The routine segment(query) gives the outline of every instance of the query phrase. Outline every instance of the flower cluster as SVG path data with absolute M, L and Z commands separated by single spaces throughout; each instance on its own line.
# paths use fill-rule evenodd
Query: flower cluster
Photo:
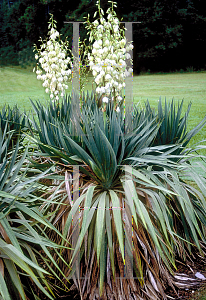
M 115 2 L 107 1 L 112 3 L 112 7 L 107 10 L 107 21 L 104 17 L 104 11 L 100 7 L 99 1 L 97 1 L 97 4 L 99 12 L 99 19 L 95 20 L 94 22 L 90 23 L 88 15 L 87 20 L 87 29 L 90 30 L 90 35 L 89 39 L 92 43 L 94 40 L 91 53 L 88 52 L 89 66 L 95 79 L 96 87 L 96 92 L 101 95 L 105 96 L 111 94 L 116 103 L 122 100 L 122 97 L 120 95 L 122 90 L 125 86 L 125 77 L 130 75 L 133 71 L 132 68 L 126 69 L 126 60 L 131 60 L 131 56 L 128 52 L 134 47 L 131 43 L 126 45 L 126 41 L 124 31 L 124 29 L 120 29 L 120 23 L 113 9 L 116 5 Z M 94 17 L 96 17 L 97 12 L 95 12 Z
M 64 95 L 65 91 L 68 87 L 67 84 L 68 80 L 71 80 L 71 75 L 72 73 L 70 68 L 68 68 L 69 64 L 72 69 L 72 63 L 70 57 L 67 56 L 67 43 L 56 39 L 60 37 L 59 33 L 56 29 L 55 21 L 53 20 L 53 16 L 51 16 L 48 28 L 50 29 L 48 33 L 49 37 L 48 41 L 40 39 L 42 44 L 39 50 L 35 44 L 35 49 L 39 53 L 35 55 L 35 59 L 38 60 L 36 73 L 37 75 L 37 79 L 43 81 L 43 87 L 45 87 L 46 93 L 50 93 L 50 98 L 52 99 L 59 100 L 59 97 Z

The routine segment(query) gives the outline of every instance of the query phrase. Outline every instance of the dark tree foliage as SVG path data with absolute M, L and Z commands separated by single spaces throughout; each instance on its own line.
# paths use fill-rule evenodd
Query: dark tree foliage
M 117 0 L 117 15 L 125 21 L 137 21 L 142 23 L 133 25 L 134 55 L 134 70 L 138 73 L 141 71 L 171 71 L 183 69 L 196 69 L 198 70 L 206 68 L 206 15 L 205 0 L 160 0 L 156 1 L 152 0 Z M 79 21 L 84 21 L 89 12 L 91 20 L 96 9 L 96 0 L 15 0 L 11 1 L 5 0 L 0 0 L 0 63 L 14 62 L 19 63 L 23 54 L 27 55 L 29 60 L 32 56 L 32 47 L 34 43 L 38 44 L 39 36 L 45 38 L 47 33 L 47 24 L 49 17 L 49 13 L 54 14 L 54 18 L 57 22 L 58 29 L 62 35 L 62 39 L 68 38 L 71 47 L 72 39 L 72 25 L 64 22 Z M 81 40 L 87 37 L 86 32 L 83 25 L 80 25 Z M 101 0 L 101 6 L 105 11 L 109 6 L 107 0 Z
M 206 49 L 206 14 L 205 1 L 203 0 L 139 0 L 134 1 L 128 0 L 126 6 L 124 1 L 120 0 L 118 3 L 119 11 L 125 21 L 138 21 L 142 23 L 133 25 L 133 36 L 135 48 L 134 50 L 135 54 L 134 66 L 137 71 L 145 70 L 158 71 L 170 71 L 189 68 L 200 69 L 205 69 L 206 65 L 205 53 Z

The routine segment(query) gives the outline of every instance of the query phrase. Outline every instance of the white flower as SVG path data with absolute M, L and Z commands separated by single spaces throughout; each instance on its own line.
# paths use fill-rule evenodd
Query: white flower
M 99 84 L 101 80 L 101 76 L 98 75 L 95 79 L 95 81 L 98 85 Z
M 98 26 L 99 24 L 99 23 L 96 19 L 93 23 L 94 26 Z
M 102 94 L 105 93 L 106 89 L 105 91 L 105 87 L 101 87 L 100 90 L 101 88 L 101 92 Z
M 108 72 L 110 72 L 112 68 L 111 66 L 107 66 L 106 68 Z
M 110 21 L 112 19 L 112 15 L 110 14 L 108 14 L 107 19 Z
M 50 88 L 51 92 L 54 93 L 55 91 L 55 86 L 51 85 Z
M 110 82 L 107 82 L 105 86 L 106 89 L 110 88 L 112 85 Z
M 104 76 L 105 74 L 106 73 L 102 70 L 100 73 L 100 76 Z
M 121 101 L 123 99 L 121 98 L 123 97 L 119 96 L 118 95 L 117 100 Z
M 98 54 L 103 54 L 104 52 L 104 50 L 103 49 L 99 49 L 98 52 Z
M 92 70 L 94 71 L 92 72 L 94 77 L 98 75 L 97 74 L 96 70 Z
M 113 28 L 115 33 L 117 33 L 119 30 L 118 26 L 116 24 Z
M 99 87 L 97 87 L 96 90 L 97 93 L 100 93 L 101 92 L 101 88 Z
M 60 82 L 63 82 L 63 77 L 62 76 L 58 78 L 59 83 Z
M 94 48 L 92 49 L 92 53 L 95 55 L 97 52 L 98 51 Z
M 129 73 L 133 73 L 133 69 L 131 68 L 129 68 L 128 71 Z
M 98 49 L 99 48 L 99 44 L 96 40 L 93 45 L 93 48 Z
M 53 34 L 50 36 L 51 40 L 55 40 L 56 39 L 56 35 L 54 34 Z
M 103 25 L 98 25 L 97 28 L 99 31 L 103 31 Z
M 125 54 L 126 59 L 130 59 L 131 57 L 132 56 L 128 53 Z
M 130 43 L 128 47 L 130 51 L 131 50 L 133 49 L 133 45 L 131 44 Z
M 109 100 L 108 97 L 103 97 L 102 101 L 105 103 L 108 103 Z
M 38 75 L 39 75 L 43 72 L 41 70 L 37 70 L 36 73 Z
M 102 49 L 104 53 L 107 53 L 109 49 L 106 47 L 105 47 Z
M 123 38 L 120 42 L 120 46 L 124 47 L 126 43 L 126 40 L 124 39 Z
M 111 75 L 110 74 L 106 74 L 105 79 L 107 80 L 111 79 Z M 107 66 L 107 68 L 108 68 L 108 67 Z M 111 68 L 111 67 L 110 66 L 110 68 Z
M 100 72 L 101 71 L 101 67 L 97 65 L 94 65 L 93 70 L 96 70 L 96 72 Z
M 119 105 L 116 109 L 116 113 L 117 111 L 119 114 L 120 110 Z
M 96 61 L 100 66 L 101 60 L 101 58 L 100 57 L 96 57 Z
M 126 69 L 125 74 L 125 76 L 128 77 L 130 76 L 130 71 L 129 73 Z
M 111 45 L 110 44 L 109 40 L 106 40 L 104 44 L 107 46 Z

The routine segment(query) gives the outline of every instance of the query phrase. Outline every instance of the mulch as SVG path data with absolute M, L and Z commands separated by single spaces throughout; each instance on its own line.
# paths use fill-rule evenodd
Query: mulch
M 176 273 L 189 275 L 188 276 L 191 278 L 197 279 L 194 275 L 198 272 L 205 276 L 206 279 L 206 259 L 204 259 L 200 256 L 196 255 L 195 259 L 193 259 L 193 262 L 189 261 L 187 261 L 183 263 L 177 260 L 176 264 L 177 268 Z M 177 294 L 170 288 L 169 287 L 166 291 L 167 296 L 169 296 L 168 299 L 183 300 L 198 300 L 199 295 L 201 290 L 201 296 L 204 292 L 203 291 L 205 288 L 205 296 L 206 294 L 206 280 L 199 280 L 199 284 L 194 287 L 189 289 L 176 289 L 177 293 Z M 75 288 L 65 295 L 60 297 L 60 299 L 66 299 L 81 300 L 77 290 Z
M 196 278 L 195 275 L 198 272 L 205 276 L 206 279 L 206 259 L 203 259 L 203 257 L 196 255 L 195 259 L 191 262 L 187 261 L 184 263 L 177 261 L 176 265 L 177 267 L 177 273 L 181 273 L 186 274 L 191 278 Z M 206 293 L 206 280 L 199 280 L 199 284 L 195 287 L 188 289 L 178 289 L 177 292 L 178 296 L 176 295 L 175 295 L 174 291 L 170 290 L 167 291 L 167 295 L 168 295 L 173 298 L 178 299 L 184 300 L 187 299 L 187 300 L 192 299 L 198 299 L 199 293 L 200 295 L 199 291 L 203 291 L 205 288 L 205 295 Z

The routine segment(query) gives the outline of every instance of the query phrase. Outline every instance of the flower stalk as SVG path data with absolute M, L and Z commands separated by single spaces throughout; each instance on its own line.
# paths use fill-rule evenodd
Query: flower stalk
M 104 12 L 100 6 L 100 0 L 98 0 L 96 4 L 98 9 L 94 14 L 94 18 L 99 13 L 99 18 L 92 22 L 89 21 L 89 14 L 86 21 L 86 28 L 90 31 L 89 40 L 91 43 L 94 41 L 91 48 L 91 52 L 88 53 L 89 66 L 95 79 L 94 79 L 96 86 L 96 91 L 99 96 L 106 96 L 114 100 L 114 104 L 120 104 L 122 100 L 121 94 L 122 90 L 125 86 L 125 77 L 130 75 L 133 71 L 130 67 L 127 71 L 127 67 L 126 60 L 131 60 L 130 54 L 128 53 L 134 46 L 129 42 L 126 46 L 125 30 L 120 28 L 120 23 L 114 10 L 116 6 L 116 2 L 108 1 L 111 5 L 111 7 L 107 9 L 107 19 L 104 18 Z
M 60 97 L 63 97 L 68 86 L 67 83 L 69 79 L 71 82 L 71 75 L 72 63 L 71 58 L 67 55 L 68 45 L 68 41 L 64 42 L 60 40 L 60 35 L 56 28 L 56 22 L 53 18 L 53 15 L 51 14 L 48 27 L 49 31 L 48 33 L 49 37 L 48 41 L 40 38 L 41 45 L 39 50 L 36 45 L 34 45 L 35 49 L 34 50 L 39 54 L 35 54 L 35 59 L 38 60 L 37 68 L 33 70 L 37 75 L 37 79 L 43 81 L 42 87 L 45 87 L 45 92 L 50 94 L 50 98 L 58 101 Z

